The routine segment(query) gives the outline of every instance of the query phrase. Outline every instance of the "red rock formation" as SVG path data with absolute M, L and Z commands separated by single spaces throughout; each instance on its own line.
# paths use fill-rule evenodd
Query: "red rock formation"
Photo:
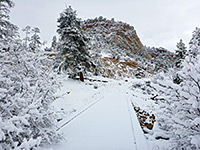
M 105 39 L 104 40 L 108 42 L 113 42 L 117 45 L 120 46 L 133 53 L 136 53 L 142 49 L 143 45 L 140 40 L 135 31 L 134 27 L 127 24 L 126 23 L 118 22 L 113 21 L 100 18 L 101 19 L 92 19 L 85 21 L 82 27 L 83 30 L 88 31 L 95 31 L 95 34 L 101 33 Z

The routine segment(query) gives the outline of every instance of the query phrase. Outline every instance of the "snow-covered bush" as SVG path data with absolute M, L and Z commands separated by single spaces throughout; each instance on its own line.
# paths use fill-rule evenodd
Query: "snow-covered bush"
M 53 95 L 56 87 L 56 83 L 53 79 L 53 75 L 47 65 L 49 63 L 44 56 L 41 51 L 41 47 L 36 46 L 34 51 L 30 51 L 30 47 L 24 44 L 21 40 L 17 38 L 18 36 L 16 28 L 11 28 L 9 21 L 10 20 L 6 20 L 7 23 L 3 26 L 3 30 L 0 30 L 0 36 L 4 37 L 0 41 L 0 149 L 27 149 L 25 150 L 33 149 L 37 149 L 38 146 L 41 146 L 45 143 L 50 143 L 55 142 L 61 138 L 55 131 L 55 123 L 54 112 L 50 105 L 50 104 L 54 99 Z M 10 4 L 9 0 L 0 1 L 0 7 Z M 3 22 L 2 18 L 0 18 L 0 22 Z M 33 45 L 35 39 L 32 39 Z M 2 16 L 2 10 L 0 13 Z M 35 50 L 38 53 L 34 53 Z
M 50 105 L 50 104 L 54 99 L 53 95 L 56 85 L 49 73 L 49 68 L 48 70 L 44 59 L 41 55 L 41 53 L 36 54 L 31 52 L 25 51 L 27 50 L 22 48 L 19 42 L 18 45 L 11 45 L 9 51 L 3 51 L 1 48 L 0 75 L 0 139 L 0 149 L 21 148 L 29 149 L 42 144 L 42 143 L 46 142 L 50 143 L 54 140 L 58 138 L 56 132 L 54 132 L 55 126 L 54 118 L 54 114 Z M 28 143 L 29 147 L 26 147 Z
M 166 74 L 162 75 L 154 81 L 155 85 L 154 86 L 155 91 L 158 96 L 162 97 L 162 101 L 157 100 L 157 103 L 159 103 L 161 110 L 158 114 L 158 121 L 159 127 L 163 130 L 170 136 L 171 144 L 170 149 L 200 149 L 200 142 L 199 144 L 200 138 L 200 56 L 199 54 L 200 50 L 199 46 L 194 44 L 198 44 L 198 42 L 189 42 L 195 45 L 190 45 L 190 52 L 183 62 L 182 67 L 177 73 L 179 77 L 180 77 L 182 81 L 179 85 L 173 83 L 172 75 Z M 193 33 L 196 35 L 196 32 Z

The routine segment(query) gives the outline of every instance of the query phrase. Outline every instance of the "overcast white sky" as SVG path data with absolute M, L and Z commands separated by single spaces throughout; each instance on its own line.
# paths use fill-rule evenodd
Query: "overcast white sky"
M 195 27 L 200 27 L 200 0 L 14 0 L 15 6 L 11 11 L 11 20 L 14 24 L 18 25 L 21 29 L 26 26 L 29 25 L 33 27 L 40 27 L 42 40 L 47 40 L 45 41 L 51 42 L 53 36 L 56 35 L 57 23 L 57 19 L 60 13 L 65 9 L 65 5 L 71 5 L 73 9 L 77 10 L 78 17 L 82 18 L 83 20 L 89 18 L 94 18 L 100 16 L 108 18 L 114 18 L 118 21 L 122 21 L 134 26 L 143 44 L 148 46 L 163 47 L 173 51 L 176 47 L 176 43 L 182 38 L 186 45 L 191 38 L 191 35 Z

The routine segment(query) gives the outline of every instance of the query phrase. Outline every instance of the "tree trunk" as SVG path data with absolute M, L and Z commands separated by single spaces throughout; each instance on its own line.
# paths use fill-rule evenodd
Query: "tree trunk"
M 80 79 L 80 81 L 84 82 L 84 80 L 83 73 L 81 72 L 79 73 Z

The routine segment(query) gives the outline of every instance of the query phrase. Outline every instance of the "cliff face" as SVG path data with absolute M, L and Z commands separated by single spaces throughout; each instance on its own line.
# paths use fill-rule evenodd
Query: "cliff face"
M 90 38 L 91 52 L 93 59 L 98 62 L 100 67 L 99 72 L 103 77 L 114 78 L 133 78 L 137 77 L 138 78 L 150 76 L 158 72 L 162 71 L 166 71 L 168 68 L 173 66 L 174 54 L 170 52 L 163 48 L 150 48 L 143 45 L 136 33 L 134 27 L 122 22 L 115 22 L 114 19 L 108 20 L 102 17 L 94 19 L 90 19 L 83 22 L 82 28 Z
M 110 20 L 105 19 L 101 17 L 97 18 L 99 19 L 92 19 L 85 21 L 82 27 L 82 29 L 89 33 L 90 37 L 98 37 L 97 39 L 105 42 L 106 43 L 112 43 L 112 45 L 121 49 L 121 50 L 125 50 L 128 52 L 135 54 L 141 51 L 143 46 L 143 45 L 140 40 L 136 33 L 136 31 L 133 26 L 131 26 L 125 23 L 119 22 L 115 22 L 114 19 Z

